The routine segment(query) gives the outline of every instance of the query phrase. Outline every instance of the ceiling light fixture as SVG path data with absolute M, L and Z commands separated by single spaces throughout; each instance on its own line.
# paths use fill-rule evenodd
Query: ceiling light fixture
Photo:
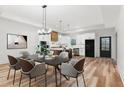
M 38 30 L 38 34 L 41 35 L 46 35 L 50 34 L 52 30 L 51 29 L 50 27 L 49 30 L 46 26 L 46 9 L 47 5 L 44 5 L 42 6 L 43 10 L 43 16 L 42 25 L 42 29 L 40 30 Z

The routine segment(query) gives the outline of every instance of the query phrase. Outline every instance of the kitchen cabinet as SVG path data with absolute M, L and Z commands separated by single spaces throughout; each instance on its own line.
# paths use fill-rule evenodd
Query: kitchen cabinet
M 58 41 L 58 32 L 52 31 L 51 34 L 51 41 L 56 42 Z

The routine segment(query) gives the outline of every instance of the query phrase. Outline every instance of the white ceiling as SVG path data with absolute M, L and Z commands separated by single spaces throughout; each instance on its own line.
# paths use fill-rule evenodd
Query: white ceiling
M 64 31 L 62 32 L 69 32 L 66 30 L 70 29 L 70 31 L 75 31 L 79 30 L 82 31 L 85 29 L 101 27 L 114 27 L 116 24 L 117 19 L 119 14 L 120 6 L 114 5 L 107 6 L 91 5 L 68 5 L 63 6 L 48 6 L 47 9 L 47 26 L 53 29 L 59 30 L 60 28 L 60 26 L 59 21 L 62 20 L 62 27 Z M 42 27 L 42 7 L 40 6 L 22 6 L 10 5 L 12 6 L 6 5 L 1 5 L 0 8 L 0 15 L 1 19 L 2 17 L 13 20 L 28 24 L 38 27 Z M 68 25 L 69 23 L 70 27 L 68 28 L 67 24 Z

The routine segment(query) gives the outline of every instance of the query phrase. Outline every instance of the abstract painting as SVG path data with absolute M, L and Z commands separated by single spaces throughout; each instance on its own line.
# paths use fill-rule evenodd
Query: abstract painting
M 11 34 L 7 34 L 7 49 L 23 49 L 27 48 L 27 36 L 23 35 Z

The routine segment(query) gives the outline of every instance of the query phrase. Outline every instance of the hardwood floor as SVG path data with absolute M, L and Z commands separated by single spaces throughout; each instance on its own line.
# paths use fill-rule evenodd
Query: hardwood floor
M 108 58 L 86 58 L 85 63 L 84 70 L 84 74 L 85 82 L 87 87 L 123 87 L 123 85 L 119 74 L 117 70 L 117 66 L 111 62 L 113 62 L 113 60 Z M 19 83 L 20 75 L 20 71 L 17 71 L 15 82 L 14 86 L 12 83 L 13 79 L 13 75 L 14 71 L 11 71 L 10 75 L 9 80 L 7 80 L 7 76 L 9 69 L 9 68 L 8 64 L 1 64 L 0 67 L 0 87 L 18 87 Z M 55 87 L 55 77 L 53 67 L 49 67 L 49 69 L 47 75 L 47 86 L 50 87 Z M 44 81 L 45 81 L 44 75 L 40 77 L 37 77 L 37 78 L 36 82 L 35 79 L 32 79 L 32 83 L 31 86 L 34 87 L 44 87 L 45 85 Z M 62 87 L 76 87 L 76 79 L 74 78 L 69 79 L 71 80 L 66 80 L 63 76 L 62 79 Z M 29 79 L 27 77 L 23 76 L 22 83 L 21 82 L 21 87 L 28 87 L 29 81 Z M 85 86 L 83 84 L 83 79 L 81 74 L 78 79 L 79 81 L 79 86 L 81 87 Z M 59 84 L 59 72 L 58 75 L 58 86 Z

